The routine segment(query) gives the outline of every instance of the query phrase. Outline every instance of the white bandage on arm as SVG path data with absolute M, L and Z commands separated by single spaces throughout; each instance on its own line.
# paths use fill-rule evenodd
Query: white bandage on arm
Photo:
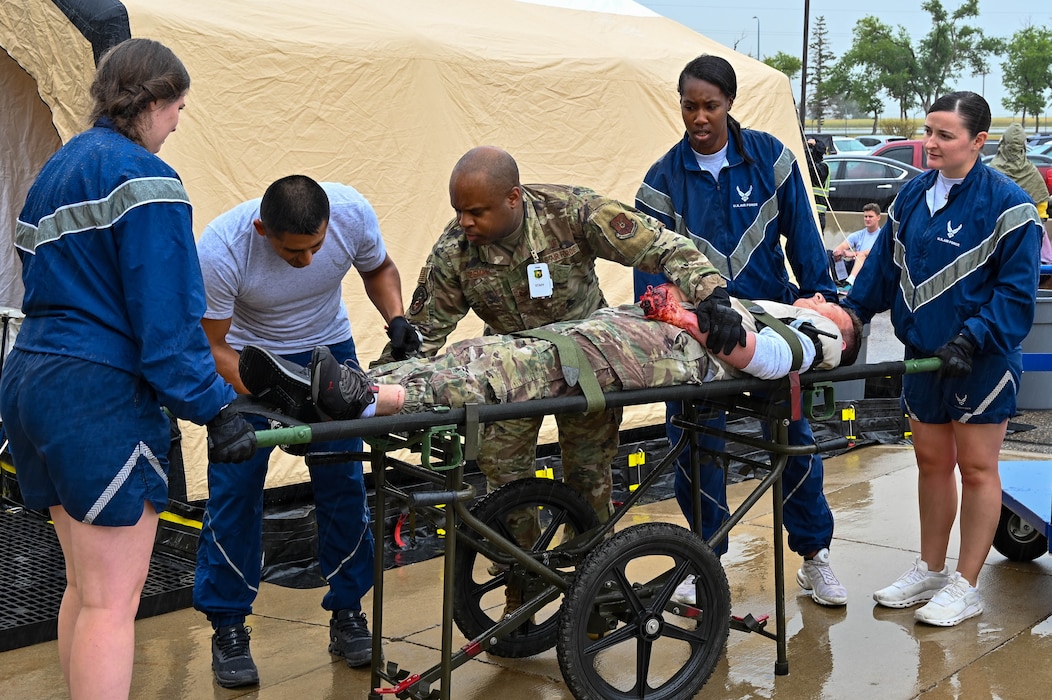
M 752 376 L 762 379 L 773 379 L 785 376 L 792 370 L 792 351 L 788 342 L 770 327 L 765 327 L 756 334 L 755 351 L 752 360 L 742 371 Z M 814 360 L 814 346 L 810 338 L 796 330 L 792 329 L 800 340 L 803 351 L 802 369 L 809 368 Z

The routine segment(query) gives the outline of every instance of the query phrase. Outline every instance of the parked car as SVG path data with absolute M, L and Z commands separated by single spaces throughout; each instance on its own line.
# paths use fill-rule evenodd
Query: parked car
M 869 155 L 836 155 L 825 158 L 830 168 L 830 207 L 833 211 L 850 212 L 861 212 L 865 203 L 876 202 L 884 212 L 907 181 L 920 174 L 922 170 L 892 159 Z
M 870 155 L 888 158 L 921 170 L 927 169 L 927 159 L 922 140 L 901 140 L 888 143 L 872 150 Z
M 818 143 L 823 145 L 825 149 L 825 155 L 835 155 L 845 153 L 867 153 L 870 149 L 855 138 L 836 136 L 826 133 L 805 133 L 805 140 L 813 139 Z
M 893 141 L 873 149 L 870 155 L 890 158 L 921 169 L 927 169 L 927 156 L 923 148 L 924 140 L 917 139 L 915 140 L 901 140 Z M 1000 141 L 988 139 L 983 146 L 982 153 L 985 157 L 995 155 Z
M 905 140 L 905 137 L 896 135 L 880 134 L 873 134 L 871 135 L 865 135 L 854 137 L 859 141 L 872 150 L 889 142 L 894 141 Z
M 852 154 L 867 154 L 871 149 L 856 138 L 840 137 L 834 137 L 833 142 L 835 148 L 833 155 Z
M 1033 135 L 1028 137 L 1027 140 L 1028 145 L 1044 145 L 1042 144 L 1052 143 L 1052 133 L 1041 133 L 1043 134 Z
M 1038 154 L 1028 151 L 1027 158 L 1030 162 L 1034 164 L 1045 183 L 1051 197 L 1052 195 L 1052 155 L 1044 155 Z M 994 156 L 986 156 L 981 159 L 988 164 Z
M 1045 155 L 1052 156 L 1052 141 L 1042 144 L 1029 146 L 1028 150 L 1029 153 L 1037 155 Z

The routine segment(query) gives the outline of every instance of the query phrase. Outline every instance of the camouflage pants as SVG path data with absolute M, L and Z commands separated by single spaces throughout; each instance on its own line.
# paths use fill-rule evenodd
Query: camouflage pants
M 588 414 L 556 414 L 563 468 L 563 481 L 580 493 L 596 512 L 602 522 L 610 516 L 612 484 L 611 465 L 617 453 L 619 427 L 622 413 L 621 408 Z M 491 423 L 484 427 L 478 457 L 479 467 L 485 475 L 490 491 L 512 481 L 535 476 L 536 446 L 542 419 L 538 417 Z

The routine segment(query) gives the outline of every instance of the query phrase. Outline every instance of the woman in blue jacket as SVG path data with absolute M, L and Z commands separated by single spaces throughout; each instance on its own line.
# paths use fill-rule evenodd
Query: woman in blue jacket
M 1017 390 L 1021 374 L 1021 342 L 1028 333 L 1035 315 L 1041 231 L 1036 208 L 1026 193 L 1006 177 L 983 164 L 979 159 L 991 122 L 989 105 L 973 92 L 955 92 L 937 99 L 926 116 L 924 141 L 930 169 L 907 184 L 896 198 L 865 266 L 844 304 L 865 320 L 890 307 L 896 336 L 904 343 L 906 358 L 937 356 L 944 362 L 939 373 L 904 376 L 902 402 L 910 421 L 917 462 L 921 542 L 919 557 L 907 572 L 873 596 L 879 605 L 901 609 L 927 601 L 914 615 L 920 622 L 949 627 L 983 612 L 983 602 L 976 588 L 978 574 L 989 552 L 1000 515 L 1001 493 L 997 459 L 1009 419 L 1015 412 Z M 957 469 L 961 473 L 960 550 L 955 572 L 946 561 L 950 532 L 957 515 Z
M 208 426 L 209 460 L 242 462 L 256 451 L 254 430 L 231 406 L 235 391 L 218 375 L 200 322 L 205 309 L 204 291 L 191 224 L 191 205 L 177 173 L 156 155 L 177 125 L 190 80 L 182 63 L 167 47 L 148 39 L 129 39 L 107 52 L 99 62 L 92 87 L 93 127 L 72 139 L 48 161 L 31 188 L 16 225 L 15 238 L 22 264 L 24 323 L 3 371 L 0 405 L 24 504 L 49 513 L 65 559 L 66 586 L 58 617 L 58 654 L 69 692 L 73 698 L 128 698 L 134 658 L 134 620 L 150 561 L 160 512 L 166 508 L 170 422 L 161 405 L 175 416 Z
M 725 278 L 730 296 L 793 303 L 796 299 L 819 294 L 831 301 L 837 300 L 835 287 L 828 270 L 827 256 L 804 181 L 793 152 L 768 133 L 745 129 L 729 114 L 737 94 L 736 74 L 729 62 L 717 56 L 702 55 L 689 62 L 679 76 L 680 108 L 686 131 L 682 140 L 652 165 L 636 195 L 636 207 L 660 219 L 666 227 L 690 238 Z M 823 465 L 820 455 L 791 456 L 785 468 L 785 519 L 790 548 L 805 558 L 796 580 L 820 605 L 845 605 L 848 596 L 829 566 L 829 548 L 833 531 L 833 517 L 823 492 Z M 701 470 L 702 535 L 708 539 L 729 516 L 723 470 L 711 460 Z M 684 456 L 675 472 L 675 496 L 692 527 L 690 469 Z M 807 420 L 792 422 L 788 438 L 793 445 L 810 445 L 815 441 Z M 635 271 L 636 297 L 650 285 L 666 281 L 660 276 Z M 701 436 L 702 446 L 715 452 L 723 452 L 723 440 Z M 676 593 L 679 600 L 690 604 L 693 592 L 690 580 Z M 680 430 L 669 423 L 666 429 L 671 442 L 678 439 Z M 668 404 L 668 417 L 682 412 L 677 402 Z M 713 427 L 723 428 L 725 415 L 710 422 Z M 792 282 L 786 269 L 787 258 L 797 282 Z M 726 541 L 716 545 L 718 554 L 726 550 Z

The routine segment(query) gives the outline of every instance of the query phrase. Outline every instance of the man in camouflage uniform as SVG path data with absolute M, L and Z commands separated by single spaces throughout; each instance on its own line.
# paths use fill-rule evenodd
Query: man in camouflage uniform
M 725 283 L 710 262 L 686 238 L 666 231 L 656 220 L 624 204 L 582 187 L 520 184 L 517 165 L 508 152 L 485 146 L 470 150 L 456 165 L 450 178 L 450 199 L 456 215 L 436 243 L 420 275 L 407 318 L 422 334 L 422 355 L 433 356 L 466 313 L 473 311 L 486 323 L 486 333 L 515 333 L 555 322 L 582 319 L 606 304 L 595 270 L 596 257 L 667 275 L 696 303 L 704 300 Z M 609 517 L 611 489 L 610 466 L 617 452 L 620 409 L 557 417 L 565 482 L 583 494 L 604 521 Z M 534 475 L 536 442 L 542 418 L 531 418 L 487 424 L 477 460 L 492 490 L 510 481 Z M 381 362 L 391 359 L 386 349 Z
M 676 318 L 654 312 L 653 292 L 647 292 L 639 304 L 599 309 L 584 320 L 549 324 L 538 330 L 571 339 L 584 355 L 580 370 L 593 372 L 602 391 L 607 392 L 709 382 L 747 375 L 768 379 L 784 376 L 794 367 L 792 346 L 782 333 L 795 335 L 799 349 L 799 372 L 854 363 L 861 345 L 861 321 L 847 310 L 819 296 L 799 298 L 793 305 L 764 301 L 747 303 L 732 299 L 747 331 L 746 345 L 726 354 L 705 349 L 705 338 L 689 313 Z M 548 337 L 524 337 L 520 335 L 494 335 L 452 343 L 440 357 L 411 359 L 372 367 L 367 373 L 350 363 L 341 366 L 324 346 L 314 349 L 310 372 L 256 347 L 246 349 L 240 370 L 250 390 L 261 397 L 269 396 L 279 410 L 295 416 L 299 403 L 282 404 L 283 396 L 311 393 L 312 378 L 318 379 L 313 396 L 320 414 L 338 420 L 426 411 L 438 406 L 460 407 L 467 403 L 494 404 L 581 395 L 580 383 L 567 381 L 557 345 Z M 790 327 L 780 332 L 766 325 L 770 320 L 753 316 L 756 307 Z M 292 392 L 270 395 L 266 389 L 292 381 Z M 675 305 L 674 289 L 667 298 Z
M 765 372 L 750 371 L 770 357 L 770 348 L 786 342 L 774 332 L 768 332 L 769 345 L 752 339 L 745 348 L 737 348 L 730 356 L 709 352 L 689 331 L 671 324 L 645 320 L 638 305 L 625 305 L 598 310 L 584 320 L 549 324 L 543 329 L 573 339 L 582 351 L 604 392 L 701 383 L 752 374 L 774 379 L 787 373 L 769 366 Z M 368 381 L 380 386 L 398 384 L 405 391 L 396 412 L 414 413 L 440 406 L 460 407 L 469 402 L 492 404 L 581 395 L 581 387 L 567 383 L 556 347 L 549 340 L 505 335 L 494 335 L 453 343 L 441 356 L 433 359 L 418 358 L 374 367 L 367 372 Z M 821 299 L 802 298 L 792 306 L 775 302 L 751 302 L 783 322 L 806 321 L 823 334 L 800 335 L 801 344 L 821 345 L 821 351 L 806 350 L 802 369 L 831 369 L 856 358 L 862 330 L 841 306 Z M 754 335 L 761 326 L 738 300 L 732 301 L 744 318 L 745 329 Z M 381 396 L 376 415 L 392 413 Z M 754 361 L 754 352 L 768 356 Z

